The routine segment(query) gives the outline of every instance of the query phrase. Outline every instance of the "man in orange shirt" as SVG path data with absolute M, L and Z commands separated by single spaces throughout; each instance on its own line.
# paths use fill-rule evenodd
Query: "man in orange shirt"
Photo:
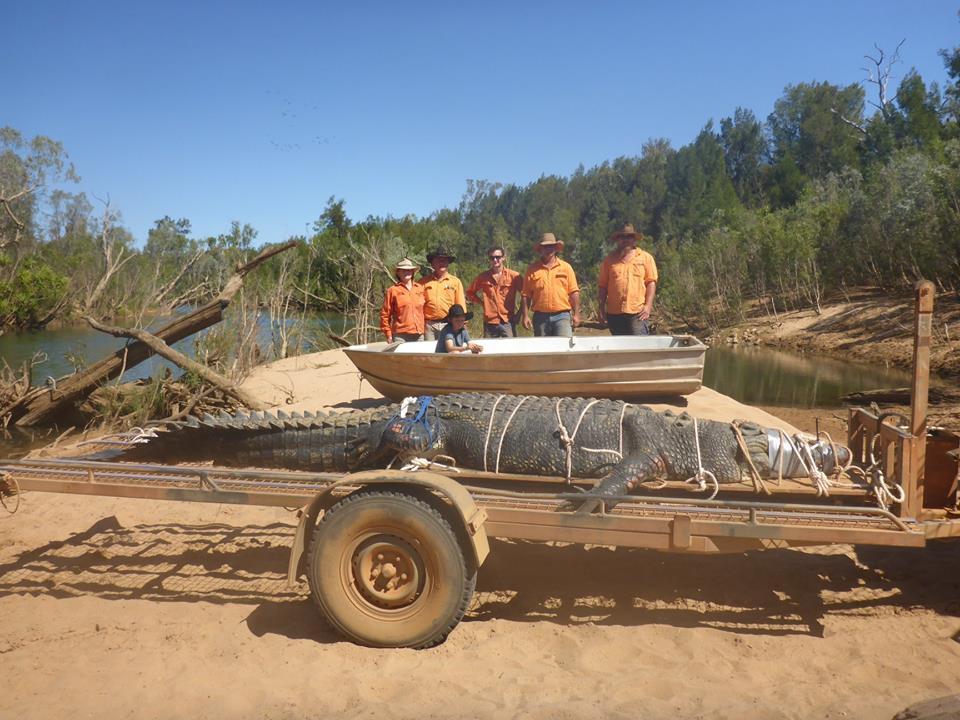
M 483 307 L 484 337 L 493 338 L 516 337 L 517 306 L 516 301 L 522 287 L 522 278 L 518 272 L 505 267 L 506 255 L 502 247 L 498 246 L 488 249 L 488 258 L 490 262 L 490 269 L 478 275 L 466 291 L 467 298 L 474 303 L 482 303 Z
M 380 314 L 380 326 L 388 343 L 395 340 L 412 341 L 421 341 L 424 331 L 424 296 L 422 286 L 412 279 L 418 266 L 405 257 L 396 265 L 395 272 L 397 282 L 387 290 Z
M 637 248 L 637 241 L 643 237 L 631 224 L 626 224 L 608 239 L 617 243 L 617 248 L 605 257 L 601 265 L 598 283 L 599 312 L 601 321 L 609 324 L 611 335 L 649 335 L 648 320 L 652 311 L 658 278 L 658 273 L 654 259 L 650 253 Z
M 421 281 L 425 298 L 424 311 L 426 340 L 436 340 L 446 324 L 446 320 L 449 310 L 456 303 L 462 307 L 466 305 L 465 295 L 461 281 L 456 277 L 448 273 L 448 266 L 457 258 L 442 245 L 433 251 L 427 254 L 427 260 L 433 268 L 433 273 Z
M 580 324 L 579 303 L 579 286 L 572 266 L 556 256 L 563 249 L 564 243 L 556 239 L 553 233 L 545 233 L 535 248 L 541 259 L 529 264 L 522 285 L 523 303 L 521 312 L 524 328 L 531 329 L 531 321 L 527 311 L 534 310 L 532 327 L 536 336 L 555 336 L 572 337 L 574 328 Z

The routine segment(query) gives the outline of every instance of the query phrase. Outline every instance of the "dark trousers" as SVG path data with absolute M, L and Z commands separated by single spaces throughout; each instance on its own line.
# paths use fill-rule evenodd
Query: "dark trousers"
M 485 323 L 483 333 L 484 337 L 489 338 L 511 338 L 516 336 L 516 330 L 512 323 Z
M 647 321 L 640 318 L 639 312 L 636 314 L 608 314 L 607 319 L 611 335 L 649 335 L 649 326 Z

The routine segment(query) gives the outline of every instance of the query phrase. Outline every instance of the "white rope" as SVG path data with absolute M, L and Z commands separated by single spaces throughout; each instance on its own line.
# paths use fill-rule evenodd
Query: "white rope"
M 127 446 L 147 443 L 149 439 L 158 437 L 157 432 L 155 428 L 149 428 L 133 427 L 129 431 L 118 433 L 108 434 L 96 439 L 80 441 L 76 446 L 95 445 L 114 445 Z
M 573 444 L 582 421 L 588 409 L 600 400 L 593 400 L 584 407 L 575 425 L 573 434 L 569 435 L 563 423 L 560 413 L 560 406 L 563 398 L 559 398 L 556 403 L 555 408 L 561 442 L 563 444 L 565 452 L 565 479 L 569 482 L 572 477 L 572 460 Z
M 407 411 L 410 405 L 417 401 L 418 398 L 415 396 L 408 396 L 403 399 L 401 403 L 400 408 L 398 415 L 401 419 L 406 417 Z
M 499 402 L 503 399 L 504 395 L 500 394 L 497 398 L 490 413 L 490 417 L 486 434 L 484 446 L 483 461 L 483 469 L 485 473 L 487 470 L 487 457 L 489 441 L 490 437 L 495 414 Z
M 508 418 L 504 426 L 497 449 L 495 468 L 495 473 L 499 475 L 499 466 L 503 442 L 507 432 L 507 430 L 513 418 L 520 407 L 527 399 L 530 396 L 523 396 L 520 401 L 515 407 Z
M 632 404 L 628 403 L 623 403 L 623 405 L 619 421 L 619 442 L 618 449 L 619 447 L 618 455 L 622 460 L 623 454 L 623 420 L 625 415 L 626 409 Z
M 685 484 L 697 483 L 697 491 L 706 492 L 711 486 L 713 490 L 708 500 L 714 499 L 719 491 L 719 483 L 715 475 L 710 471 L 703 467 L 699 437 L 698 421 L 695 416 L 693 419 L 695 435 L 695 443 L 697 455 L 697 461 L 698 469 L 696 474 L 692 477 L 686 480 Z
M 903 503 L 906 498 L 904 489 L 901 485 L 887 483 L 881 466 L 881 459 L 876 456 L 875 451 L 880 440 L 880 435 L 878 434 L 873 437 L 869 451 L 870 465 L 865 472 L 869 472 L 871 476 L 870 485 L 880 508 L 887 509 L 892 503 Z
M 446 470 L 458 473 L 462 471 L 454 465 L 437 462 L 438 461 L 420 457 L 413 457 L 405 459 L 406 464 L 399 468 L 403 471 L 415 472 L 422 469 L 437 469 Z

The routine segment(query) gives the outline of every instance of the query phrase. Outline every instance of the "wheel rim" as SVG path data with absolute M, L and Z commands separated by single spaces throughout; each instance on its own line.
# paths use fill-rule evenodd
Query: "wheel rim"
M 428 577 L 423 558 L 415 546 L 395 535 L 387 533 L 373 533 L 357 539 L 344 556 L 341 578 L 347 587 L 353 590 L 352 594 L 366 612 L 376 615 L 405 615 L 414 610 Z

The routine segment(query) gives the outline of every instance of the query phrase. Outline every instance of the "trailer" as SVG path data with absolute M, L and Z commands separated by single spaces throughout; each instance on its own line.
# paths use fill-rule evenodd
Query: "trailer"
M 751 486 L 725 486 L 714 500 L 695 497 L 683 483 L 620 498 L 616 507 L 593 514 L 577 514 L 570 505 L 593 481 L 438 468 L 411 470 L 373 470 L 348 474 L 106 462 L 76 458 L 0 460 L 0 493 L 9 500 L 26 490 L 162 500 L 297 507 L 299 519 L 288 563 L 288 582 L 307 576 L 312 598 L 331 625 L 352 641 L 378 647 L 428 647 L 442 641 L 461 619 L 471 603 L 479 569 L 490 552 L 489 537 L 639 548 L 686 553 L 717 553 L 824 544 L 859 544 L 921 548 L 931 541 L 960 537 L 957 459 L 960 435 L 941 429 L 928 429 L 925 422 L 933 286 L 922 282 L 917 287 L 912 407 L 910 418 L 878 414 L 859 407 L 849 410 L 848 442 L 864 482 L 832 490 L 828 497 L 802 482 L 783 480 L 773 494 L 759 501 Z M 896 490 L 885 499 L 877 493 L 880 486 Z

